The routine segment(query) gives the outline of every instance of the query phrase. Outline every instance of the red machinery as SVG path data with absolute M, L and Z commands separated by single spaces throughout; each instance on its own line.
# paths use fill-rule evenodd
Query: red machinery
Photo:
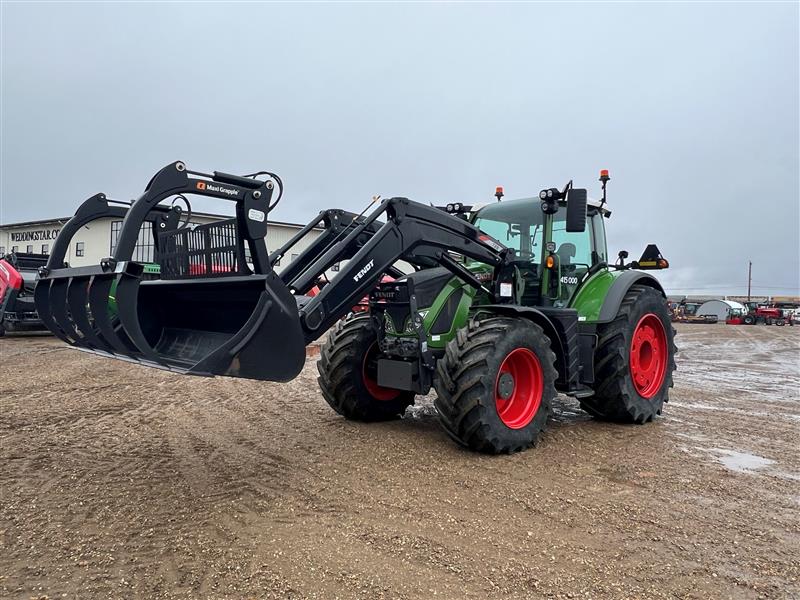
M 357 313 L 368 312 L 369 308 L 369 296 L 364 296 L 359 302 L 352 307 L 352 312 Z M 320 293 L 321 289 L 329 282 L 323 279 L 307 293 L 308 296 L 313 297 Z M 381 278 L 381 283 L 389 283 L 395 281 L 396 278 L 386 275 Z
M 38 315 L 34 303 L 33 293 L 38 267 L 46 265 L 47 256 L 24 253 L 13 253 L 6 255 L 0 255 L 0 336 L 4 335 L 6 331 L 20 331 L 45 330 L 45 327 Z
M 787 324 L 793 325 L 793 317 L 792 313 L 785 315 L 783 310 L 777 307 L 763 306 L 758 306 L 746 313 L 731 313 L 726 320 L 727 324 L 735 325 L 742 324 L 749 325 L 756 324 L 760 324 L 783 326 Z

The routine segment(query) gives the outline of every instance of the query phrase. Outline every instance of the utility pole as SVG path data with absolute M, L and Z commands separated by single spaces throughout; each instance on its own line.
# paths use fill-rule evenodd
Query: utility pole
M 748 274 L 747 300 L 748 304 L 750 303 L 751 299 L 751 293 L 752 265 L 752 261 L 749 261 Z

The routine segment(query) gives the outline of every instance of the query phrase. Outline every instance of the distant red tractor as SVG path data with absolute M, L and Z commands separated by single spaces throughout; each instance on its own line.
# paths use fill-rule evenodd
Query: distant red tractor
M 34 289 L 38 268 L 45 265 L 47 261 L 47 256 L 35 254 L 13 252 L 6 255 L 0 255 L 0 338 L 7 332 L 32 331 L 45 330 L 45 326 L 38 314 L 34 305 Z
M 785 315 L 783 310 L 776 307 L 762 306 L 758 306 L 743 314 L 737 314 L 731 313 L 726 320 L 726 324 L 743 324 L 747 325 L 760 324 L 783 326 L 787 324 L 793 325 L 793 316 L 791 312 Z

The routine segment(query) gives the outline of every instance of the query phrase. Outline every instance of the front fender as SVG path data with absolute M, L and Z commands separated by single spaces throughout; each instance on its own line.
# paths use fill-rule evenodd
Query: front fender
M 582 322 L 595 323 L 602 323 L 609 322 L 615 318 L 622 300 L 632 285 L 637 284 L 649 285 L 665 295 L 663 288 L 656 278 L 648 273 L 635 270 L 614 270 L 604 269 L 595 274 L 587 281 L 580 286 L 572 301 L 570 306 L 578 311 L 579 318 Z
M 650 274 L 635 270 L 616 271 L 618 274 L 606 293 L 596 322 L 601 323 L 606 323 L 612 321 L 617 315 L 621 304 L 625 296 L 633 285 L 645 285 L 653 288 L 660 292 L 666 300 L 666 295 L 663 288 L 658 280 Z

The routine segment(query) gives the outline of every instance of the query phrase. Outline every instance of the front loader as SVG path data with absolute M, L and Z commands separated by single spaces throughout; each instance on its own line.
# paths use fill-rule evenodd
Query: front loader
M 518 451 L 535 444 L 544 429 L 557 391 L 576 397 L 587 411 L 599 418 L 644 424 L 660 412 L 672 382 L 674 343 L 662 287 L 646 270 L 668 266 L 653 245 L 638 262 L 609 267 L 605 242 L 605 173 L 602 203 L 588 203 L 585 188 L 543 189 L 539 197 L 499 202 L 477 210 L 458 204 L 437 208 L 402 198 L 385 199 L 368 215 L 325 210 L 285 246 L 269 254 L 264 240 L 279 178 L 193 172 L 177 161 L 156 174 L 140 198 L 127 207 L 115 254 L 93 267 L 67 268 L 63 263 L 64 252 L 77 228 L 112 209 L 103 195 L 88 199 L 63 230 L 36 287 L 36 305 L 48 327 L 67 343 L 84 350 L 186 374 L 230 376 L 284 382 L 296 377 L 305 363 L 305 346 L 330 332 L 318 363 L 320 388 L 327 402 L 346 418 L 368 421 L 398 418 L 417 396 L 436 390 L 439 419 L 450 436 L 470 449 L 493 453 Z M 193 228 L 177 209 L 162 203 L 195 194 L 234 202 L 235 218 Z M 153 226 L 159 277 L 144 277 L 144 266 L 131 259 L 141 227 Z M 323 230 L 279 275 L 274 268 L 279 259 L 312 230 Z M 334 264 L 348 260 L 318 295 L 306 295 Z M 352 306 L 369 294 L 369 312 L 352 314 Z M 401 261 L 415 270 L 405 276 L 398 268 Z

